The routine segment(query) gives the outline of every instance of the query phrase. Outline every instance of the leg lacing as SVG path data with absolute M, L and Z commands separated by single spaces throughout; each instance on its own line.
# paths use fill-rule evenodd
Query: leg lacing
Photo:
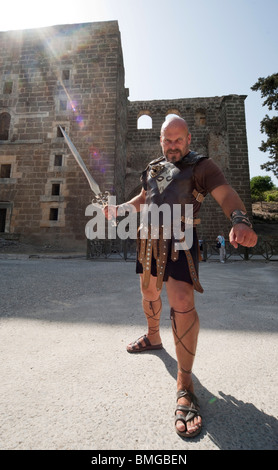
M 187 311 L 180 312 L 175 310 L 172 307 L 170 312 L 170 316 L 172 323 L 172 327 L 175 339 L 175 343 L 176 347 L 180 344 L 189 355 L 195 356 L 195 350 L 194 353 L 189 350 L 186 346 L 182 340 L 190 331 L 194 326 L 198 319 L 197 313 L 194 305 L 192 308 Z M 194 316 L 193 320 L 191 324 L 181 336 L 178 336 L 176 325 L 175 316 L 176 313 L 181 314 L 188 314 L 193 313 L 194 311 Z M 181 370 L 185 372 L 185 373 L 189 373 L 192 371 L 188 371 L 181 368 Z
M 172 323 L 172 328 L 176 349 L 178 370 L 177 379 L 177 388 L 178 392 L 177 396 L 178 402 L 176 410 L 175 423 L 176 432 L 181 436 L 187 438 L 196 436 L 201 431 L 201 418 L 196 404 L 195 396 L 193 395 L 194 389 L 192 378 L 192 369 L 196 351 L 199 328 L 199 318 L 194 306 L 186 311 L 178 311 L 172 308 L 170 316 Z
M 192 369 L 188 370 L 183 369 L 182 367 L 178 367 L 178 371 L 182 372 L 180 373 L 191 374 L 192 373 Z
M 160 296 L 157 300 L 153 301 L 149 301 L 145 299 L 143 299 L 143 308 L 148 324 L 148 335 L 152 335 L 158 333 L 159 331 L 159 326 L 160 316 L 162 308 L 162 304 Z

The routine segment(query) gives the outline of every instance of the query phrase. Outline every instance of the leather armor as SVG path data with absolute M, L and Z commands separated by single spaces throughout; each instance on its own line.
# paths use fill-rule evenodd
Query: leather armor
M 181 160 L 175 163 L 168 162 L 164 156 L 150 162 L 148 166 L 143 173 L 141 178 L 144 186 L 147 192 L 147 197 L 146 202 L 149 208 L 153 203 L 159 207 L 163 204 L 168 204 L 172 209 L 174 204 L 180 204 L 182 211 L 184 210 L 186 204 L 193 204 L 198 201 L 197 205 L 195 204 L 194 215 L 197 215 L 198 210 L 204 197 L 196 191 L 194 184 L 194 166 L 201 160 L 206 157 L 195 152 L 191 152 Z M 171 243 L 171 239 L 164 238 L 162 227 L 162 219 L 163 215 L 159 213 L 159 233 L 156 239 L 152 238 L 150 224 L 147 229 L 148 233 L 144 237 L 140 236 L 140 226 L 138 241 L 138 258 L 143 267 L 143 284 L 147 287 L 149 282 L 152 256 L 156 259 L 157 271 L 157 288 L 161 289 L 169 249 L 171 249 L 171 258 L 175 261 L 178 257 L 178 252 L 174 248 L 174 243 Z M 189 250 L 185 250 L 193 284 L 196 290 L 202 292 L 203 290 L 199 283 L 194 264 Z M 194 219 L 195 224 L 200 222 Z M 180 213 L 183 218 L 184 212 Z

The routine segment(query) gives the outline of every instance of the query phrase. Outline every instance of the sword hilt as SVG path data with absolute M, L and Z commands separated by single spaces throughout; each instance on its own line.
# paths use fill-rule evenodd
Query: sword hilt
M 104 193 L 100 193 L 93 198 L 92 203 L 92 204 L 96 205 L 101 205 L 102 207 L 106 207 L 104 206 L 108 205 L 108 200 L 110 196 L 109 190 Z
M 108 205 L 108 202 L 110 195 L 109 191 L 104 192 L 106 193 L 100 193 L 93 198 L 92 201 L 92 205 L 93 205 L 103 208 Z M 118 224 L 116 220 L 114 219 L 111 220 L 111 225 L 113 226 L 117 226 Z

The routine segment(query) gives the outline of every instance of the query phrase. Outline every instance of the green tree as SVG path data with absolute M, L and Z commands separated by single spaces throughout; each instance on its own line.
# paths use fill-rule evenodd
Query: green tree
M 256 176 L 252 178 L 251 177 L 250 184 L 251 195 L 253 202 L 257 201 L 261 201 L 261 205 L 262 207 L 262 202 L 264 198 L 264 193 L 271 190 L 275 188 L 275 186 L 273 182 L 272 181 L 270 176 Z
M 273 182 L 272 181 L 270 176 L 256 176 L 250 179 L 250 186 L 251 192 L 255 192 L 262 193 L 266 191 L 271 190 L 275 187 Z
M 271 160 L 261 165 L 261 168 L 273 172 L 275 176 L 278 176 L 278 116 L 269 117 L 267 114 L 261 122 L 261 132 L 266 134 L 267 138 L 265 142 L 263 140 L 259 149 L 264 152 L 269 152 Z M 278 73 L 264 78 L 259 78 L 257 82 L 250 88 L 254 91 L 261 90 L 261 97 L 264 98 L 263 106 L 267 106 L 270 111 L 274 110 L 278 110 Z

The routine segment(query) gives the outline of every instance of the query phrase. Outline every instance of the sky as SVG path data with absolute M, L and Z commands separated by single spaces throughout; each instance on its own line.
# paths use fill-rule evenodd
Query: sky
M 272 117 L 273 113 L 263 106 L 263 100 L 259 91 L 250 90 L 259 77 L 266 77 L 278 72 L 278 30 L 277 26 L 278 10 L 278 0 L 187 0 L 49 0 L 43 3 L 36 0 L 16 0 L 1 4 L 0 31 L 35 28 L 54 25 L 117 20 L 121 35 L 125 72 L 125 87 L 129 89 L 129 100 L 134 101 L 222 96 L 231 94 L 246 95 L 245 106 L 249 159 L 250 177 L 269 175 L 277 187 L 278 180 L 272 173 L 261 170 L 260 165 L 268 161 L 268 154 L 257 149 L 265 138 L 260 131 L 260 122 L 267 114 Z

